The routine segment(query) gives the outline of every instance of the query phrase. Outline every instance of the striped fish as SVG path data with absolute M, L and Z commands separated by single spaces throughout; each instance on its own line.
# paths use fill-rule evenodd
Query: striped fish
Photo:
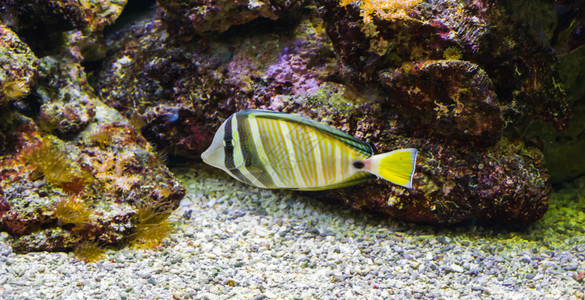
M 223 170 L 236 179 L 243 182 L 257 187 L 274 189 L 321 190 L 345 187 L 369 180 L 377 176 L 410 189 L 415 166 L 417 150 L 412 148 L 397 150 L 375 156 L 370 145 L 336 129 L 306 118 L 284 113 L 260 110 L 243 110 L 229 117 L 220 127 L 216 133 L 211 145 L 201 156 L 205 163 Z

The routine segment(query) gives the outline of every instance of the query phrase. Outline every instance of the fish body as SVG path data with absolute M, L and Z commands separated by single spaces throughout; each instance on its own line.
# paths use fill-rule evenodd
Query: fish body
M 243 110 L 232 115 L 222 124 L 216 133 L 211 145 L 202 155 L 203 161 L 226 172 L 237 180 L 257 187 L 274 189 L 321 190 L 344 187 L 370 180 L 378 176 L 397 184 L 410 188 L 416 160 L 417 150 L 412 148 L 397 150 L 375 156 L 370 145 L 339 130 L 309 119 L 290 114 L 261 110 Z

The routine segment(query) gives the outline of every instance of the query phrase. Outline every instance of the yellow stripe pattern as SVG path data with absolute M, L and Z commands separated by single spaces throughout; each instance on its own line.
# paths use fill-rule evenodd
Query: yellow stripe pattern
M 252 139 L 254 144 L 252 150 L 259 159 L 274 183 L 273 186 L 264 186 L 271 188 L 314 189 L 344 182 L 356 173 L 351 164 L 356 159 L 365 159 L 369 156 L 358 151 L 344 143 L 310 126 L 277 119 L 251 116 L 246 119 L 249 123 Z M 248 178 L 248 174 L 241 172 Z M 237 156 L 235 152 L 234 160 Z

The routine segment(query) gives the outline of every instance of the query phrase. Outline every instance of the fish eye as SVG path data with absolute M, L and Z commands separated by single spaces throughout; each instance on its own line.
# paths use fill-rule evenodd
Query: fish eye
M 233 148 L 232 140 L 230 139 L 224 139 L 224 147 L 229 149 Z
M 365 165 L 364 162 L 357 160 L 352 163 L 353 167 L 357 169 L 360 169 L 364 168 Z

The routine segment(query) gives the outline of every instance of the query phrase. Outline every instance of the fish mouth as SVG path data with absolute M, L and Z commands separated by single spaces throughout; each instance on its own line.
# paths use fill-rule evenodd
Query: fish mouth
M 205 163 L 209 164 L 209 149 L 208 149 L 202 153 L 201 154 L 201 158 Z

